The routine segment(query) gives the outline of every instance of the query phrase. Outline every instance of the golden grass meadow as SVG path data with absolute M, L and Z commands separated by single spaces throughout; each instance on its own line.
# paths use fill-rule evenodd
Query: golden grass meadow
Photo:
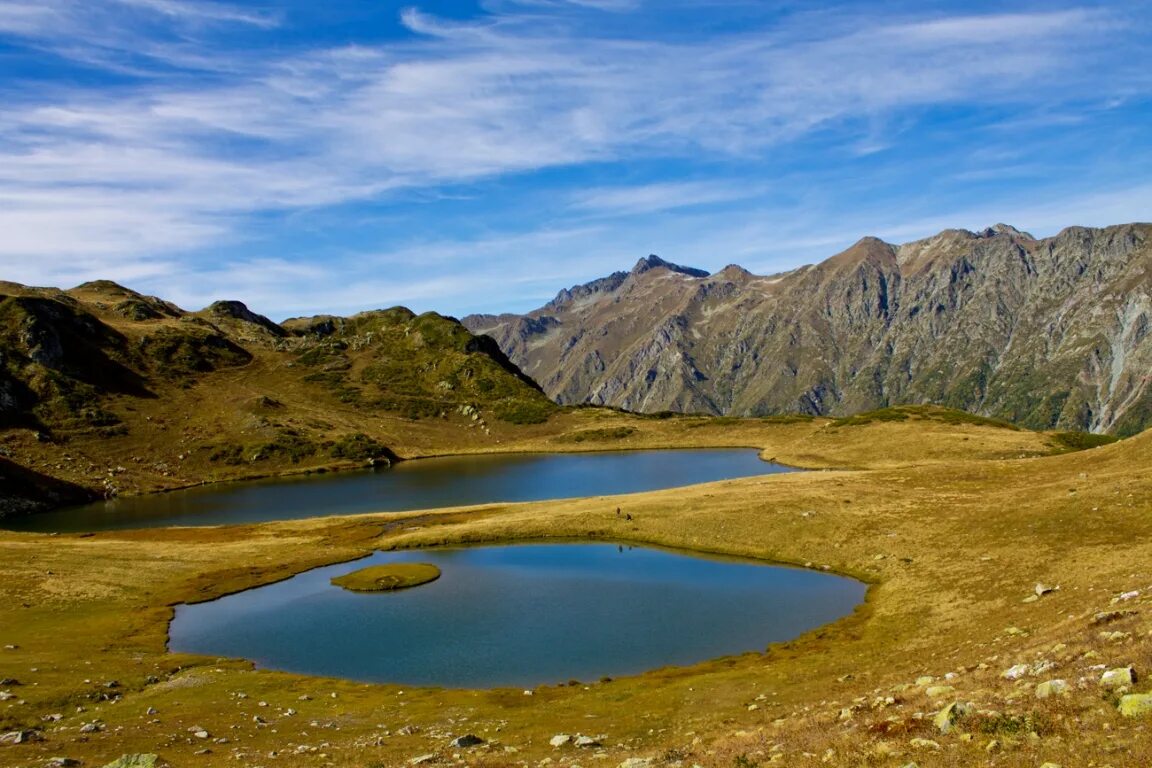
M 1010 428 L 941 409 L 910 408 L 850 419 L 653 419 L 597 409 L 575 409 L 500 443 L 504 451 L 755 446 L 764 458 L 811 470 L 629 495 L 219 527 L 154 529 L 81 534 L 0 533 L 2 731 L 24 735 L 0 747 L 0 765 L 39 766 L 61 757 L 100 767 L 126 754 L 154 754 L 172 766 L 402 766 L 411 764 L 498 766 L 936 766 L 1147 765 L 1152 758 L 1151 717 L 1121 715 L 1118 703 L 1150 690 L 1145 678 L 1152 666 L 1152 434 L 1073 452 L 1059 436 Z M 866 602 L 850 617 L 759 652 L 612 680 L 566 682 L 525 691 L 406 688 L 257 670 L 249 661 L 166 653 L 167 625 L 178 603 L 208 600 L 379 550 L 541 540 L 632 542 L 800 565 L 852 576 L 870 584 Z M 1130 667 L 1136 679 L 1100 683 L 1106 671 Z M 458 747 L 465 734 L 483 743 Z M 460 450 L 446 441 L 434 454 Z M 574 747 L 578 734 L 596 745 Z

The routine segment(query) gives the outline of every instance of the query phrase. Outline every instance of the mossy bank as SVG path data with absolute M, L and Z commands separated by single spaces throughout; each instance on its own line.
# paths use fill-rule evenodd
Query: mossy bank
M 436 565 L 424 563 L 394 563 L 366 567 L 331 579 L 333 585 L 355 592 L 388 592 L 407 589 L 429 583 L 439 578 L 442 572 Z

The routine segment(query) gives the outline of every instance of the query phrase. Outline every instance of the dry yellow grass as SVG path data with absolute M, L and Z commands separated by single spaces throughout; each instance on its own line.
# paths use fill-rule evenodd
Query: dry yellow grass
M 126 752 L 156 752 L 177 765 L 403 765 L 416 756 L 434 753 L 436 764 L 503 766 L 574 764 L 615 766 L 628 757 L 652 757 L 655 765 L 957 766 L 961 765 L 1148 765 L 1151 722 L 1122 719 L 1097 681 L 1102 667 L 1134 665 L 1140 675 L 1152 671 L 1152 517 L 1152 434 L 1080 453 L 1052 456 L 1045 435 L 925 419 L 837 428 L 830 423 L 638 418 L 580 410 L 508 447 L 525 449 L 755 445 L 777 461 L 825 470 L 733 480 L 648 494 L 213 528 L 109 532 L 90 537 L 0 533 L 0 646 L 0 677 L 17 679 L 0 709 L 4 729 L 41 729 L 45 741 L 0 747 L 0 765 L 32 765 L 61 754 L 98 766 Z M 165 654 L 166 626 L 174 604 L 208 599 L 379 549 L 554 538 L 631 541 L 823 567 L 870 581 L 868 601 L 853 616 L 771 650 L 602 683 L 540 687 L 530 697 L 518 690 L 466 691 L 398 688 L 259 671 L 242 661 Z M 941 734 L 930 718 L 953 699 L 974 705 L 951 733 Z M 564 434 L 625 425 L 636 432 L 604 442 L 564 442 Z M 603 753 L 547 744 L 556 732 L 596 735 Z M 1055 677 L 1069 682 L 1068 695 L 1037 700 L 1034 685 Z M 472 732 L 488 742 L 472 749 L 453 748 L 449 740 Z M 1029 603 L 1037 581 L 1061 588 Z M 1001 676 L 1017 663 L 1030 665 L 1017 681 Z
M 405 589 L 428 583 L 437 579 L 441 574 L 439 568 L 432 564 L 418 563 L 394 563 L 366 567 L 331 579 L 331 583 L 351 591 L 360 592 L 384 592 Z

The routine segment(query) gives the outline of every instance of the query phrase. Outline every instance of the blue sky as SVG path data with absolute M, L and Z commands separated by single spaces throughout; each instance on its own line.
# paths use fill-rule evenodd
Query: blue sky
M 194 309 L 220 298 L 237 298 L 272 318 L 400 305 L 452 314 L 528 310 L 569 285 L 626 268 L 648 253 L 713 271 L 733 262 L 765 275 L 822 259 L 868 234 L 903 243 L 951 227 L 979 228 L 1003 221 L 1046 237 L 1065 227 L 1152 219 L 1152 2 L 963 2 L 880 0 L 834 3 L 739 0 L 434 0 L 409 4 L 380 0 L 234 2 L 183 0 L 0 0 L 0 279 L 65 287 L 105 277 Z

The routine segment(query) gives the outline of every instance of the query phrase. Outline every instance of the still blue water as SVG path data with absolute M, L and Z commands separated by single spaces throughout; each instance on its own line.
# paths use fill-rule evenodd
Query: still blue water
M 178 606 L 170 632 L 171 651 L 251 659 L 261 667 L 357 680 L 452 687 L 518 687 L 632 674 L 667 665 L 688 665 L 719 656 L 763 650 L 767 643 L 787 640 L 850 613 L 865 595 L 864 583 L 820 572 L 611 544 L 549 544 L 378 553 L 365 560 L 317 569 L 271 585 L 200 604 Z M 430 562 L 443 570 L 438 581 L 394 593 L 352 593 L 329 584 L 329 579 L 368 565 L 393 562 Z
M 151 527 L 231 524 L 384 511 L 397 511 L 498 502 L 511 502 L 630 493 L 791 470 L 759 460 L 757 451 L 723 449 L 607 452 L 570 454 L 517 454 L 449 457 L 403 462 L 391 468 L 211 485 L 173 492 L 120 498 L 2 521 L 5 528 L 46 532 L 72 532 Z

